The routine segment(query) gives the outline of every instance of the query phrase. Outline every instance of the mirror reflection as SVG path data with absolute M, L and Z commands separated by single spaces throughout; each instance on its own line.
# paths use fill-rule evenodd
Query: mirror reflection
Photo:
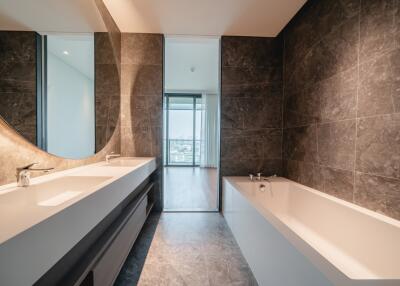
M 80 33 L 21 31 L 9 31 L 0 31 L 0 116 L 21 135 L 31 143 L 48 152 L 61 157 L 78 159 L 93 155 L 105 146 L 114 132 L 117 124 L 119 112 L 119 76 L 109 36 L 107 32 Z
M 64 157 L 86 157 L 95 154 L 95 119 L 94 72 L 94 39 L 93 35 L 49 35 L 45 37 L 45 49 L 44 72 L 46 88 L 43 105 L 44 106 L 43 115 L 37 114 L 44 119 L 44 131 L 41 137 L 42 141 L 42 147 L 49 152 Z M 71 144 L 69 138 L 75 138 L 74 144 Z

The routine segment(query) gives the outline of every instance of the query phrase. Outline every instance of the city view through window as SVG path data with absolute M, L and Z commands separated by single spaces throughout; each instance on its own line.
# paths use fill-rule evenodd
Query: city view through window
M 165 133 L 164 139 L 167 165 L 199 165 L 200 159 L 201 137 L 201 128 L 202 112 L 201 97 L 198 95 L 168 95 L 166 98 L 166 118 L 168 126 Z

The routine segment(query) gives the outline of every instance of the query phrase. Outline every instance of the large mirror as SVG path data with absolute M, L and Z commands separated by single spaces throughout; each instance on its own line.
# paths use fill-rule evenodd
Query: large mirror
M 31 143 L 48 152 L 61 157 L 77 159 L 93 155 L 104 147 L 113 135 L 118 121 L 120 101 L 118 62 L 111 40 L 93 1 L 57 1 L 57 9 L 69 10 L 70 17 L 56 18 L 57 10 L 51 10 L 51 6 L 45 7 L 49 1 L 33 1 L 35 6 L 29 7 L 31 1 L 3 0 L 0 9 L 0 117 Z M 39 14 L 25 13 L 31 8 Z

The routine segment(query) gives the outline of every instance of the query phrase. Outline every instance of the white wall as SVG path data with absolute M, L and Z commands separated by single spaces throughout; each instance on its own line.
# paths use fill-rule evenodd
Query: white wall
M 219 38 L 185 37 L 166 37 L 165 46 L 165 88 L 166 92 L 190 91 L 207 91 L 213 93 L 218 93 L 219 69 Z M 195 68 L 192 73 L 191 68 Z
M 95 154 L 95 124 L 94 81 L 53 54 L 49 51 L 47 61 L 48 68 L 47 87 L 47 152 L 68 158 L 82 158 Z

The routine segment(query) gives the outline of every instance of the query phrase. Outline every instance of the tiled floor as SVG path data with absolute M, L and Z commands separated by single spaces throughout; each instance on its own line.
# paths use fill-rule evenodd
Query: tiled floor
M 255 280 L 232 235 L 223 217 L 217 213 L 163 213 L 161 214 L 152 214 L 147 221 L 118 277 L 115 285 L 119 286 L 136 285 L 149 285 L 153 286 L 164 285 L 212 286 L 237 285 L 258 285 Z
M 217 168 L 185 167 L 164 167 L 164 209 L 166 210 L 195 211 L 216 210 L 217 206 Z

